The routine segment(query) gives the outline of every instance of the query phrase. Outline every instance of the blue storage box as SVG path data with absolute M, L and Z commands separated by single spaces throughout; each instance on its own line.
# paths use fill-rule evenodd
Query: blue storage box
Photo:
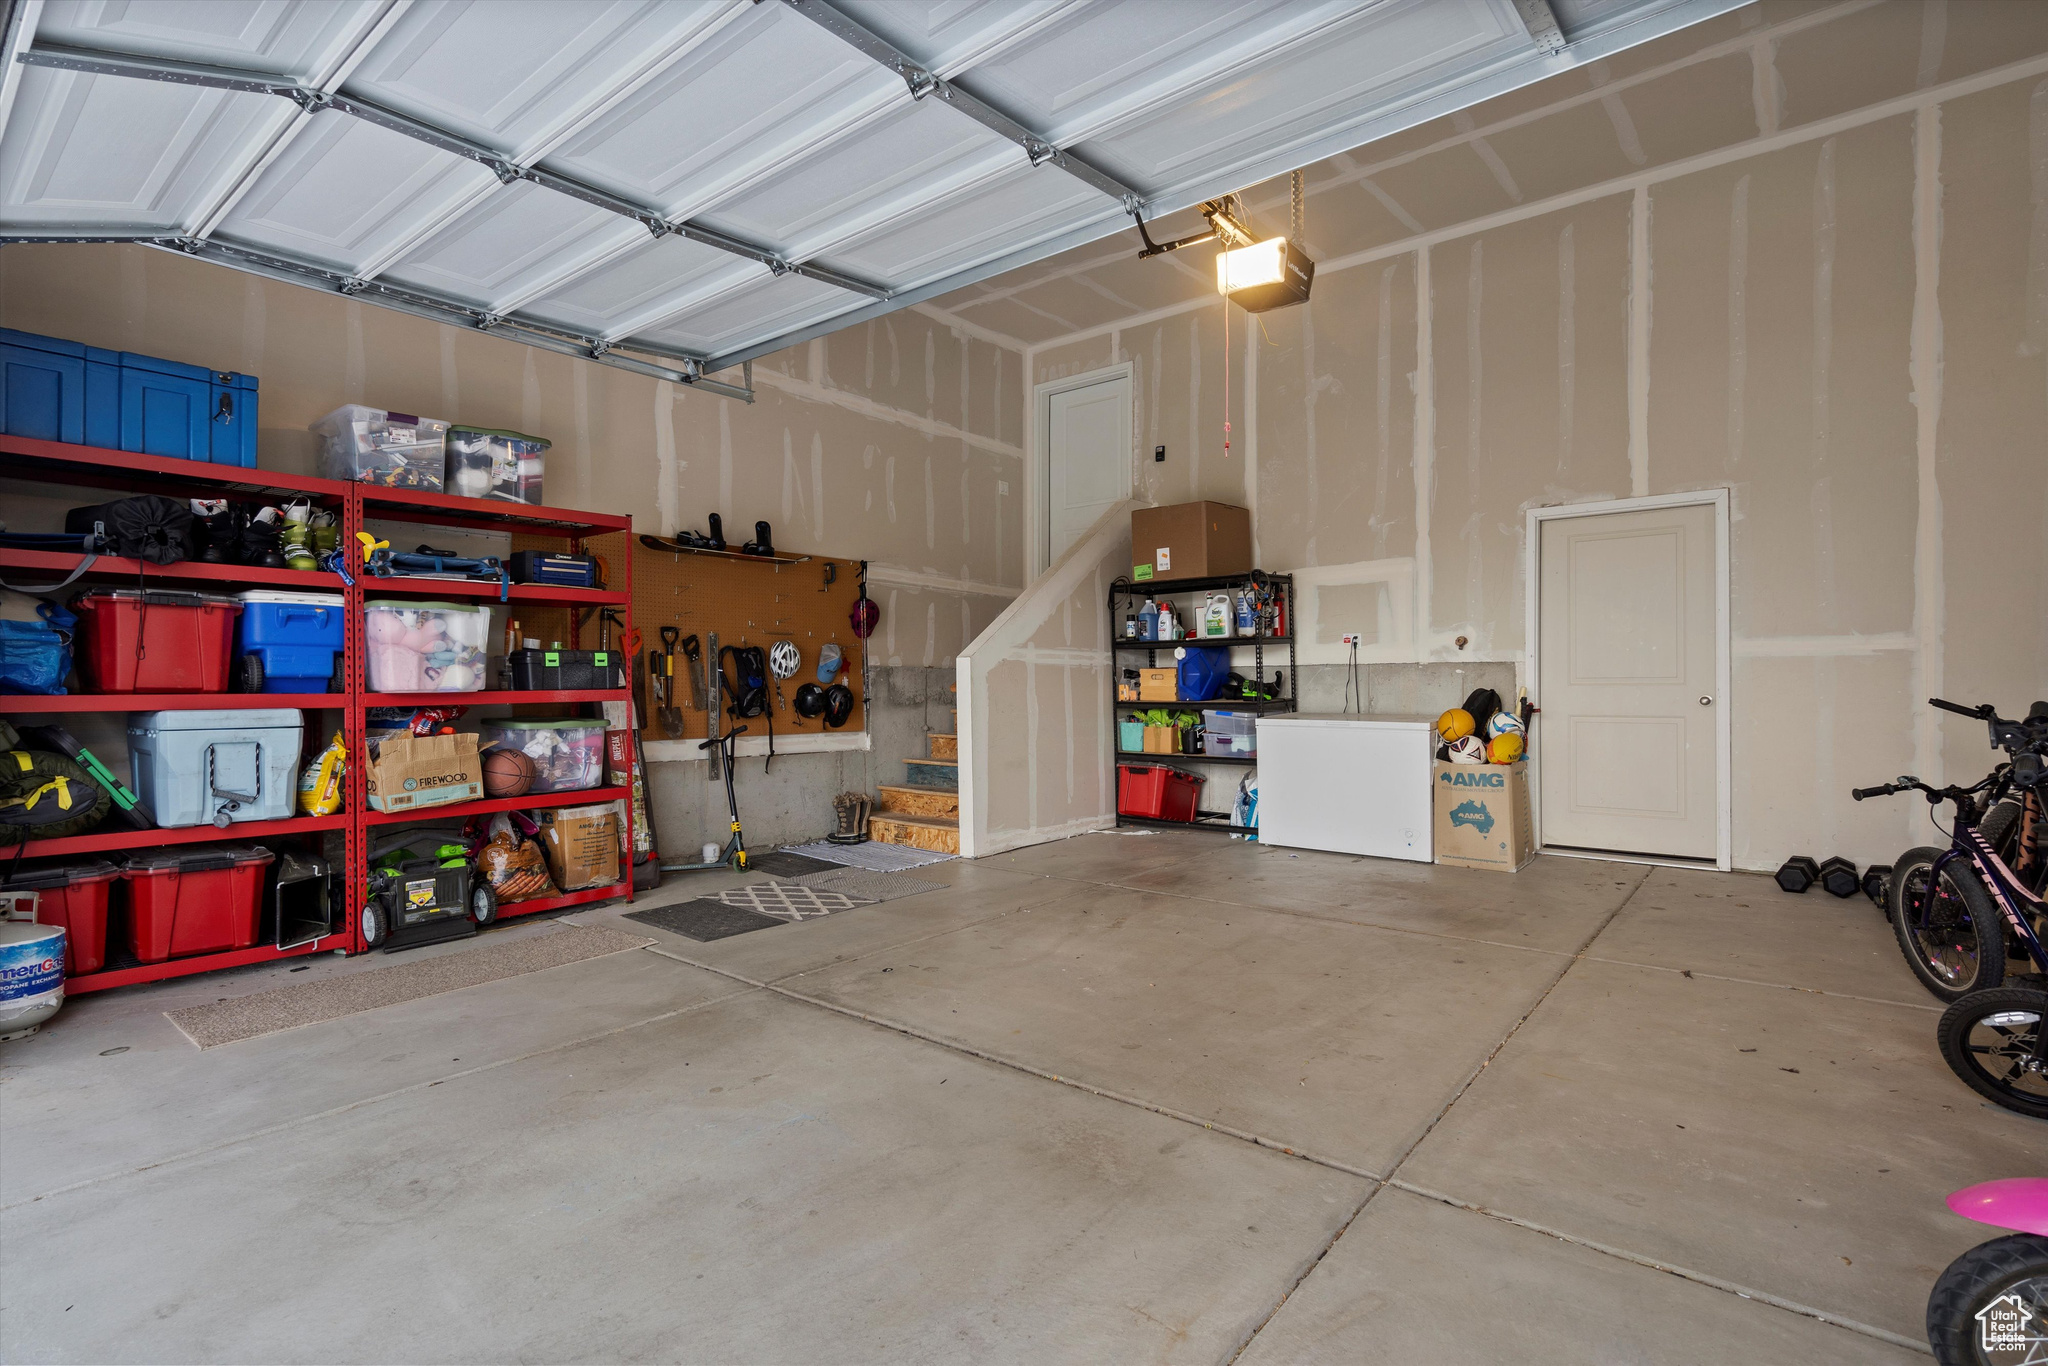
M 263 693 L 321 693 L 327 691 L 336 656 L 344 647 L 343 595 L 270 590 L 250 590 L 235 595 L 243 607 L 237 625 L 236 658 L 255 656 L 263 674 Z
M 120 449 L 147 454 L 254 467 L 257 406 L 256 378 L 133 353 L 120 353 Z
M 119 445 L 120 358 L 117 353 L 66 340 L 0 328 L 0 432 L 31 438 L 112 448 Z
M 1230 648 L 1224 646 L 1210 647 L 1184 646 L 1176 648 L 1178 699 L 1184 702 L 1210 701 L 1219 695 L 1230 673 Z

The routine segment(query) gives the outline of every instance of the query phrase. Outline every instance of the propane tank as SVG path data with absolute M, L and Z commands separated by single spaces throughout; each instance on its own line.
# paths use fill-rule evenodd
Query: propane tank
M 0 924 L 0 1043 L 32 1034 L 62 1007 L 66 954 L 66 932 L 63 927 L 11 921 Z

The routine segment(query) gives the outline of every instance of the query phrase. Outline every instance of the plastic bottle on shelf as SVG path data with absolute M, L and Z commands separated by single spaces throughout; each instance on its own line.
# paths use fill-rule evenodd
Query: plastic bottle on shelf
M 1163 640 L 1176 640 L 1180 635 L 1177 618 L 1174 607 L 1170 600 L 1161 600 L 1159 606 L 1157 634 L 1154 639 Z
M 1139 640 L 1151 641 L 1159 639 L 1158 628 L 1159 610 L 1154 601 L 1148 598 L 1139 613 Z

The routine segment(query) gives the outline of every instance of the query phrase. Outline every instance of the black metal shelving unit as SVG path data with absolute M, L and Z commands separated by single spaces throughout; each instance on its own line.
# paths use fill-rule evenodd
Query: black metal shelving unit
M 1120 719 L 1129 712 L 1165 707 L 1256 712 L 1275 714 L 1296 711 L 1298 690 L 1294 629 L 1296 618 L 1292 575 L 1253 573 L 1194 579 L 1137 582 L 1120 578 L 1110 586 L 1107 606 L 1113 643 L 1110 685 L 1113 700 L 1120 673 L 1132 653 L 1144 653 L 1144 667 L 1161 667 L 1161 651 L 1170 662 L 1174 648 L 1185 645 L 1251 650 L 1252 677 L 1265 678 L 1269 646 L 1274 652 L 1273 665 L 1279 665 L 1278 649 L 1285 647 L 1284 695 L 1271 699 L 1251 700 L 1215 699 L 1208 702 L 1113 702 L 1113 717 Z M 1283 632 L 1213 639 L 1193 638 L 1157 641 L 1130 640 L 1123 637 L 1124 618 L 1147 598 L 1175 598 L 1177 615 L 1182 599 L 1218 591 L 1237 593 L 1247 590 L 1255 577 L 1276 595 Z M 1254 766 L 1257 756 L 1221 756 L 1132 752 L 1120 749 L 1116 727 L 1112 727 L 1111 741 L 1115 759 L 1188 766 L 1199 765 Z M 1251 833 L 1253 828 L 1234 825 L 1227 816 L 1199 814 L 1193 823 L 1119 815 L 1118 826 L 1211 830 L 1229 833 Z

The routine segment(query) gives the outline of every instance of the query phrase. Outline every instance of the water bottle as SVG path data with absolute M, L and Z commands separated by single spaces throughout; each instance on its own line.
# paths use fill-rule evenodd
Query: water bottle
M 1138 615 L 1139 623 L 1139 639 L 1146 641 L 1153 641 L 1159 638 L 1157 633 L 1159 612 L 1153 600 L 1147 599 Z

